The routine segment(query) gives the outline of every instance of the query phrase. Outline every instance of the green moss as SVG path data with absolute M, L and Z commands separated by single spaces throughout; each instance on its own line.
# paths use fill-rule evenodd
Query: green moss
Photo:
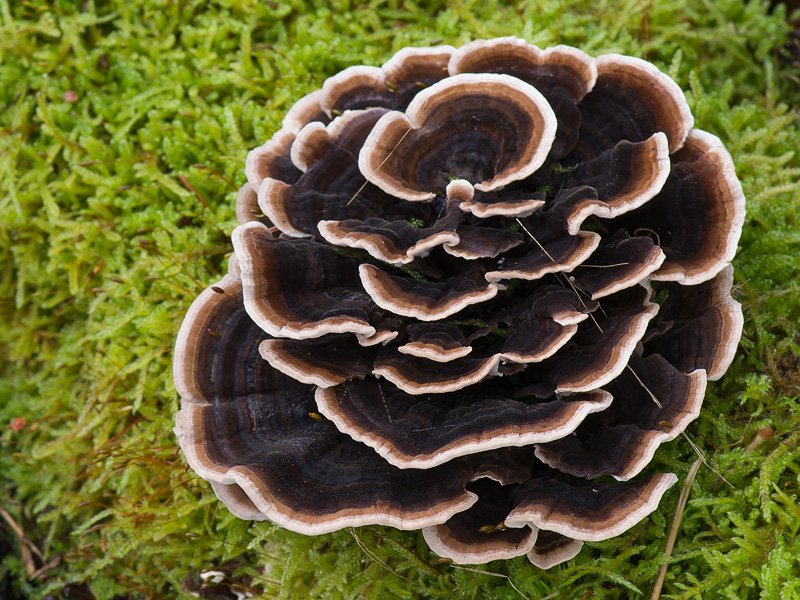
M 270 137 L 293 102 L 334 73 L 353 64 L 379 64 L 400 47 L 515 34 L 542 46 L 566 42 L 593 54 L 615 51 L 651 59 L 686 88 L 698 126 L 719 135 L 732 153 L 748 199 L 748 217 L 735 267 L 746 320 L 742 347 L 729 375 L 711 387 L 703 414 L 686 433 L 708 457 L 695 482 L 667 572 L 663 598 L 800 599 L 799 425 L 800 363 L 800 214 L 800 132 L 795 115 L 800 94 L 795 67 L 778 56 L 790 28 L 781 7 L 769 15 L 767 2 L 732 0 L 523 0 L 516 2 L 367 0 L 363 3 L 249 0 L 27 0 L 0 0 L 0 502 L 43 558 L 33 555 L 34 567 L 50 566 L 29 580 L 17 537 L 3 520 L 0 541 L 0 589 L 12 597 L 178 597 L 186 574 L 237 560 L 239 574 L 250 574 L 254 592 L 281 598 L 609 598 L 650 597 L 679 490 L 670 491 L 657 512 L 622 537 L 587 546 L 575 560 L 544 573 L 522 558 L 469 570 L 436 559 L 417 534 L 370 526 L 312 538 L 232 517 L 184 462 L 171 430 L 179 402 L 171 381 L 171 352 L 177 329 L 190 300 L 224 271 L 234 217 L 234 199 L 247 151 Z M 696 454 L 685 438 L 663 447 L 650 470 L 671 470 L 684 477 Z M 773 425 L 776 435 L 755 451 L 744 451 L 758 426 Z

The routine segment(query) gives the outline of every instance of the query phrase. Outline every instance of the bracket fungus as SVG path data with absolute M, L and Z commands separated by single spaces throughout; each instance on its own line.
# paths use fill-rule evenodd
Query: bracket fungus
M 295 104 L 272 139 L 248 154 L 228 275 L 200 294 L 187 313 L 177 340 L 173 373 L 182 402 L 175 429 L 188 462 L 234 514 L 246 519 L 266 519 L 303 534 L 318 534 L 349 526 L 376 524 L 420 530 L 434 552 L 464 564 L 524 555 L 544 569 L 577 555 L 583 542 L 616 537 L 652 512 L 676 475 L 644 471 L 660 444 L 676 437 L 699 414 L 707 381 L 720 378 L 732 361 L 742 328 L 741 307 L 731 298 L 732 260 L 744 220 L 744 198 L 730 156 L 716 136 L 697 130 L 681 89 L 667 76 L 644 60 L 611 54 L 595 58 L 563 45 L 542 51 L 518 38 L 401 51 L 382 67 L 350 67 Z

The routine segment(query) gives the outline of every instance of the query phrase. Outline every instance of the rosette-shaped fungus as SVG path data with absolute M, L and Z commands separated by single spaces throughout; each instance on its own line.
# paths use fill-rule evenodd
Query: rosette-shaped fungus
M 247 156 L 247 183 L 240 190 L 229 274 L 199 295 L 185 318 L 176 347 L 175 382 L 183 401 L 176 428 L 186 458 L 236 516 L 267 520 L 308 535 L 366 523 L 421 530 L 434 552 L 459 562 L 476 564 L 523 554 L 543 569 L 576 555 L 582 543 L 617 536 L 654 510 L 675 474 L 641 474 L 662 442 L 673 439 L 699 414 L 707 380 L 720 378 L 733 358 L 742 327 L 741 306 L 730 297 L 733 257 L 744 219 L 744 198 L 730 157 L 716 136 L 695 129 L 684 95 L 672 80 L 644 60 L 611 54 L 594 58 L 564 45 L 541 50 L 516 38 L 401 51 L 382 67 L 349 67 L 295 104 L 272 139 Z

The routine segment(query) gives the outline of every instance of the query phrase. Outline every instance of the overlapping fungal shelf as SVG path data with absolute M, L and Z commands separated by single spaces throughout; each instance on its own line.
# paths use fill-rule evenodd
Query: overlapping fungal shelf
M 577 555 L 583 542 L 616 537 L 652 512 L 676 476 L 643 472 L 660 444 L 676 437 L 701 410 L 707 380 L 721 377 L 734 357 L 742 326 L 741 306 L 730 297 L 733 258 L 744 217 L 744 198 L 730 157 L 716 136 L 695 129 L 684 95 L 672 80 L 644 60 L 618 55 L 591 56 L 562 45 L 544 51 L 513 37 L 449 47 L 403 49 L 382 67 L 350 67 L 295 104 L 272 139 L 248 154 L 245 185 L 240 189 L 229 274 L 194 300 L 180 331 L 175 354 L 175 383 L 183 401 L 175 427 L 187 460 L 236 516 L 267 520 L 309 535 L 370 523 L 420 530 L 435 553 L 466 564 L 524 555 L 544 569 Z

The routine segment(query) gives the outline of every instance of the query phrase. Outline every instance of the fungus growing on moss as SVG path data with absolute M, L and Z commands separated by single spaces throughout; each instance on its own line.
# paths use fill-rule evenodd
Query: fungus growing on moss
M 175 381 L 183 402 L 175 428 L 188 461 L 238 517 L 268 520 L 311 535 L 367 523 L 422 530 L 433 551 L 459 562 L 478 563 L 525 554 L 544 569 L 576 555 L 583 543 L 617 536 L 648 515 L 677 478 L 671 474 L 639 475 L 661 443 L 677 437 L 700 411 L 707 380 L 720 378 L 732 360 L 742 327 L 741 307 L 731 298 L 732 260 L 744 217 L 744 199 L 730 157 L 716 137 L 696 129 L 682 92 L 668 77 L 641 59 L 612 55 L 595 58 L 563 45 L 544 51 L 513 37 L 448 47 L 403 50 L 382 67 L 347 68 L 293 106 L 274 138 L 247 156 L 247 182 L 239 192 L 230 274 L 200 295 L 187 313 L 176 344 Z M 610 474 L 618 483 L 592 481 Z

